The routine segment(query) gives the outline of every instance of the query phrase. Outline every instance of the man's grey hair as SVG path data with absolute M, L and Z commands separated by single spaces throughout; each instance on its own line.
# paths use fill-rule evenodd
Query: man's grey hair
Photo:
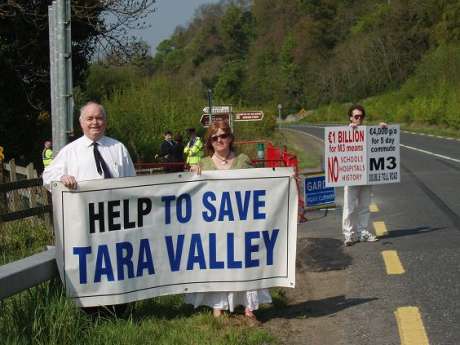
M 80 120 L 81 120 L 86 110 L 89 106 L 93 106 L 94 105 L 98 106 L 101 111 L 102 114 L 105 120 L 107 118 L 105 109 L 104 108 L 101 104 L 98 103 L 93 101 L 90 101 L 81 107 L 80 112 Z

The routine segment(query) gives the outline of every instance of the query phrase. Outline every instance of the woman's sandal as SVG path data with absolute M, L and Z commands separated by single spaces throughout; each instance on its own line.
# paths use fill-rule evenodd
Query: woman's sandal
M 213 316 L 216 318 L 221 317 L 223 313 L 224 312 L 220 309 L 213 309 Z
M 253 320 L 257 320 L 257 318 L 255 314 L 254 314 L 252 310 L 248 309 L 245 309 L 244 315 L 249 318 Z

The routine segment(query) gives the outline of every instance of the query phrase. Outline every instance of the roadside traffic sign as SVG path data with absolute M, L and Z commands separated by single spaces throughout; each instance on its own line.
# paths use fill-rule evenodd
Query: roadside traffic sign
M 229 121 L 229 113 L 218 113 L 212 115 L 212 120 L 213 122 L 218 121 L 223 121 L 221 120 L 228 121 Z M 200 117 L 200 122 L 204 127 L 208 127 L 209 125 L 209 115 L 207 114 L 202 114 L 201 119 Z
M 212 106 L 212 114 L 229 113 L 231 112 L 231 106 Z M 203 108 L 203 111 L 205 114 L 209 114 L 209 107 L 207 106 Z
M 235 121 L 259 121 L 263 119 L 264 115 L 263 111 L 248 111 L 244 112 L 241 112 L 235 113 Z
M 314 174 L 305 176 L 304 181 L 304 195 L 305 205 L 310 208 L 311 207 L 317 207 L 326 205 L 330 205 L 335 203 L 335 187 L 326 187 L 326 181 L 325 174 Z

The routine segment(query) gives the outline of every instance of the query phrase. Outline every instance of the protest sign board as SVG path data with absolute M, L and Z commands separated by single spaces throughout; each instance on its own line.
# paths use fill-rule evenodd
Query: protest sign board
M 391 183 L 396 183 L 400 182 L 400 155 L 399 151 L 400 135 L 399 125 L 392 125 L 384 128 L 377 126 L 359 126 L 355 128 L 342 126 L 343 127 L 325 127 L 325 154 L 326 176 L 326 186 L 330 187 L 358 185 L 365 185 Z
M 307 208 L 319 207 L 321 206 L 330 205 L 335 203 L 335 189 L 332 187 L 326 187 L 326 179 L 324 174 L 305 175 L 304 182 L 304 198 Z
M 293 168 L 262 169 L 206 171 L 199 176 L 191 173 L 169 174 L 80 182 L 77 191 L 69 190 L 59 183 L 53 183 L 53 200 L 58 267 L 68 295 L 82 306 L 91 306 L 124 303 L 161 295 L 194 292 L 219 291 L 240 291 L 278 286 L 295 287 L 295 259 L 297 228 L 297 190 Z

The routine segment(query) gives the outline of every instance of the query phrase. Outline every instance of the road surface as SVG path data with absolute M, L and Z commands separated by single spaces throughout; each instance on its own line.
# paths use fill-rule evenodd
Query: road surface
M 426 345 L 460 345 L 460 260 L 460 141 L 456 140 L 409 133 L 402 131 L 401 136 L 401 183 L 373 187 L 373 209 L 370 226 L 380 233 L 386 230 L 387 234 L 377 243 L 360 243 L 348 248 L 339 248 L 345 264 L 343 283 L 336 282 L 337 303 L 329 315 L 335 319 L 330 325 L 330 334 L 323 332 L 322 339 L 315 340 L 314 344 L 381 345 L 403 344 Z M 343 192 L 341 188 L 337 188 L 337 209 L 325 215 L 311 215 L 312 220 L 299 228 L 299 239 L 303 236 L 319 241 L 341 241 L 340 232 L 341 209 Z M 323 127 L 301 125 L 289 127 L 319 140 L 323 138 Z M 392 270 L 399 270 L 395 275 Z

